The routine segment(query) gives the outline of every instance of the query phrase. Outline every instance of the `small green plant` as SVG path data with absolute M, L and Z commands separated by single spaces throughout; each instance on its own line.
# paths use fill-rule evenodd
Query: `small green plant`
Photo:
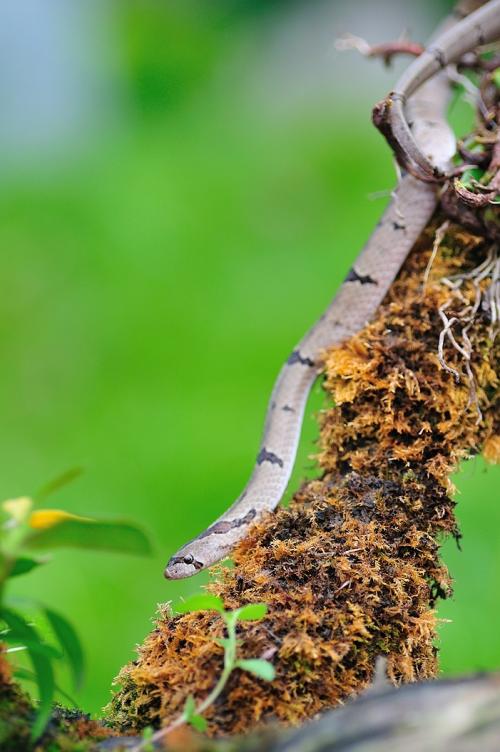
M 232 672 L 238 668 L 248 672 L 265 681 L 272 681 L 275 677 L 275 668 L 269 661 L 262 659 L 239 659 L 237 653 L 240 643 L 236 635 L 237 623 L 243 621 L 256 621 L 261 619 L 267 614 L 267 607 L 265 603 L 248 604 L 233 611 L 225 610 L 221 598 L 208 594 L 199 594 L 191 597 L 177 605 L 176 610 L 179 614 L 203 610 L 213 610 L 219 613 L 225 625 L 226 631 L 226 636 L 216 640 L 224 649 L 224 658 L 223 669 L 217 682 L 207 697 L 198 704 L 192 696 L 188 696 L 182 714 L 168 726 L 147 737 L 134 748 L 132 752 L 145 752 L 148 745 L 152 745 L 183 724 L 188 724 L 197 730 L 202 732 L 206 730 L 207 724 L 203 714 L 215 701 L 223 691 Z
M 32 681 L 37 685 L 39 699 L 37 712 L 32 729 L 32 737 L 35 741 L 43 732 L 50 716 L 56 691 L 74 704 L 72 700 L 57 685 L 55 679 L 55 662 L 65 659 L 70 669 L 75 689 L 81 688 L 84 675 L 84 654 L 77 633 L 65 617 L 37 601 L 22 602 L 41 613 L 57 642 L 57 647 L 47 643 L 36 628 L 19 610 L 19 602 L 7 595 L 6 589 L 12 579 L 30 572 L 51 560 L 47 552 L 59 547 L 69 547 L 112 551 L 146 555 L 151 554 L 151 545 L 144 532 L 129 522 L 96 520 L 76 515 L 59 509 L 36 508 L 36 504 L 80 473 L 72 469 L 46 486 L 33 499 L 26 497 L 8 500 L 0 504 L 0 642 L 3 648 L 2 652 L 11 655 L 24 651 L 28 654 L 32 669 L 14 665 L 13 675 L 20 679 Z

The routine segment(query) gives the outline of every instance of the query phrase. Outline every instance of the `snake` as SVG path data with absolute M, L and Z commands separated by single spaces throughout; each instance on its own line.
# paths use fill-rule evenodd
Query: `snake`
M 439 200 L 439 184 L 405 171 L 384 214 L 325 312 L 300 341 L 281 368 L 269 400 L 261 444 L 250 479 L 239 497 L 216 521 L 177 551 L 168 562 L 163 574 L 168 579 L 182 579 L 194 575 L 224 558 L 263 515 L 275 509 L 285 492 L 295 461 L 306 403 L 311 389 L 322 370 L 322 357 L 325 350 L 344 341 L 362 329 L 374 316 L 417 239 L 432 217 Z M 466 17 L 456 14 L 448 17 L 430 42 L 426 52 L 412 63 L 396 85 L 391 102 L 405 102 L 404 123 L 410 134 L 412 155 L 418 154 L 417 165 L 425 164 L 425 177 L 446 173 L 455 150 L 455 137 L 446 120 L 449 91 L 448 79 L 442 62 L 451 63 L 476 46 L 480 38 L 483 42 L 496 34 L 488 26 L 499 26 L 500 0 L 495 0 Z M 394 100 L 394 92 L 404 95 Z

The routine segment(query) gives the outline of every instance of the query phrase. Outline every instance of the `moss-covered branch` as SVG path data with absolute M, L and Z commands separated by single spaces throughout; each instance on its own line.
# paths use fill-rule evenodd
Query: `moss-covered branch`
M 374 321 L 353 339 L 325 354 L 325 388 L 330 406 L 321 415 L 320 479 L 305 483 L 289 506 L 258 525 L 234 553 L 235 569 L 219 569 L 220 579 L 208 587 L 231 609 L 256 600 L 268 603 L 270 612 L 264 621 L 239 628 L 243 652 L 273 659 L 278 676 L 271 685 L 236 671 L 219 702 L 207 711 L 210 734 L 244 734 L 272 719 L 295 725 L 361 691 L 371 682 L 377 655 L 387 656 L 389 677 L 395 684 L 436 676 L 434 602 L 451 594 L 450 577 L 438 554 L 443 534 L 459 537 L 449 477 L 461 460 L 484 449 L 489 459 L 496 459 L 498 446 L 497 403 L 498 344 L 493 341 L 489 316 L 480 310 L 467 330 L 472 352 L 468 364 L 449 340 L 443 346 L 447 363 L 461 374 L 459 381 L 439 363 L 438 345 L 443 323 L 438 310 L 446 303 L 449 316 L 456 307 L 473 306 L 478 288 L 466 275 L 486 258 L 490 243 L 456 225 L 450 225 L 426 274 L 441 216 L 424 233 Z M 165 607 L 154 630 L 147 638 L 136 662 L 124 668 L 119 678 L 122 686 L 109 709 L 117 728 L 132 729 L 167 723 L 181 712 L 189 693 L 199 700 L 209 692 L 221 671 L 222 651 L 214 639 L 222 636 L 220 621 L 209 613 L 171 616 Z M 441 280 L 463 273 L 459 294 Z M 473 374 L 473 396 L 467 365 Z M 488 278 L 479 283 L 486 290 Z

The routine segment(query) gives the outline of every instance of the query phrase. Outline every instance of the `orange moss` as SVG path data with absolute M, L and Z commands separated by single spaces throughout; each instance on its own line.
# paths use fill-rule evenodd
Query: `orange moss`
M 484 241 L 455 226 L 447 233 L 424 290 L 423 277 L 431 253 L 434 228 L 425 231 L 373 323 L 349 341 L 325 354 L 325 388 L 336 404 L 321 414 L 321 478 L 302 485 L 288 509 L 281 509 L 256 526 L 234 552 L 235 569 L 217 568 L 220 579 L 209 586 L 210 591 L 222 597 L 227 608 L 264 600 L 270 609 L 264 621 L 239 626 L 240 652 L 243 657 L 266 657 L 273 661 L 278 675 L 270 685 L 237 670 L 220 700 L 206 712 L 210 734 L 242 733 L 270 719 L 294 725 L 362 690 L 371 681 L 376 656 L 387 655 L 389 677 L 396 683 L 435 676 L 436 670 L 434 602 L 450 593 L 450 578 L 439 558 L 439 542 L 443 534 L 458 536 L 449 478 L 460 460 L 477 452 L 486 443 L 488 458 L 498 457 L 498 436 L 493 438 L 497 382 L 498 349 L 491 340 L 487 316 L 481 311 L 468 333 L 474 350 L 471 359 L 477 401 L 475 405 L 460 354 L 450 346 L 443 352 L 449 364 L 464 374 L 459 383 L 438 363 L 437 346 L 441 323 L 437 308 L 449 299 L 448 312 L 474 298 L 475 289 L 469 282 L 460 287 L 461 300 L 438 280 L 476 266 L 486 253 Z M 156 626 L 139 651 L 138 660 L 124 668 L 119 677 L 121 687 L 110 707 L 116 725 L 126 729 L 168 723 L 181 712 L 187 695 L 203 699 L 221 674 L 223 650 L 214 640 L 223 634 L 221 619 L 211 612 L 173 616 L 164 606 Z M 478 405 L 484 418 L 478 422 Z

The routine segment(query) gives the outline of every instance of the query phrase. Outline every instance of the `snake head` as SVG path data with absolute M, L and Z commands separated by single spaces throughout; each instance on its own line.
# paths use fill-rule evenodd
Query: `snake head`
M 165 578 L 170 579 L 183 579 L 192 576 L 205 567 L 202 562 L 197 561 L 191 553 L 187 553 L 184 555 L 177 555 L 172 557 L 169 561 L 164 571 Z

